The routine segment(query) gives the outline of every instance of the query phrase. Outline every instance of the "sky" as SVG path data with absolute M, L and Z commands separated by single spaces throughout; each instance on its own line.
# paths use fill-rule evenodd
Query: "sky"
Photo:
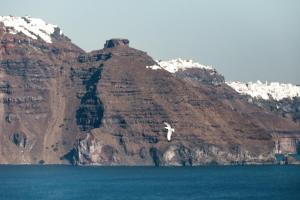
M 87 51 L 101 49 L 106 40 L 112 38 L 126 38 L 130 40 L 130 46 L 147 52 L 152 58 L 164 60 L 178 58 L 192 59 L 202 64 L 213 66 L 229 80 L 252 81 L 260 80 L 286 82 L 300 85 L 300 1 L 295 0 L 188 0 L 75 0 L 0 0 L 0 15 L 28 16 L 44 19 L 47 23 L 57 24 L 68 37 L 76 44 Z

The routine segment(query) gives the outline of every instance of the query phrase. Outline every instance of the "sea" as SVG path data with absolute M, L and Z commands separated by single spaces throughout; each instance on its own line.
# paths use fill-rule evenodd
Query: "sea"
M 62 199 L 71 200 L 92 200 L 96 199 L 103 200 L 183 200 L 236 200 L 244 199 L 249 200 L 300 200 L 300 166 L 287 165 L 239 166 L 212 166 L 190 167 L 106 167 L 94 166 L 88 167 L 53 165 L 22 166 L 6 165 L 0 166 L 0 200 L 58 200 Z

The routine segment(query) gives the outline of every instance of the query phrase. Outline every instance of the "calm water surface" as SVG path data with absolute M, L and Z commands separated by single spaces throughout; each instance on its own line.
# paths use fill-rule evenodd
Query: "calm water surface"
M 285 200 L 289 199 L 300 200 L 300 166 L 221 166 L 174 168 L 136 167 L 83 167 L 61 166 L 0 166 L 0 199 L 6 200 L 13 199 L 31 200 L 36 199 L 63 199 L 78 200 L 86 199 L 117 200 L 122 199 L 127 200 L 134 199 L 138 200 L 145 199 L 155 200 L 168 199 L 172 200 L 201 199 L 209 200 L 214 199 L 252 199 Z

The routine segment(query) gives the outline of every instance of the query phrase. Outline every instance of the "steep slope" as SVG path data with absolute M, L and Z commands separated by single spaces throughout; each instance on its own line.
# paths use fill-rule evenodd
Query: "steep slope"
M 130 47 L 127 39 L 112 39 L 107 41 L 103 49 L 86 53 L 75 45 L 55 26 L 33 18 L 0 17 L 0 36 L 1 40 L 0 61 L 0 163 L 44 163 L 49 164 L 60 163 L 110 165 L 185 165 L 251 163 L 276 163 L 276 153 L 296 154 L 300 131 L 300 127 L 290 119 L 281 117 L 248 102 L 247 97 L 240 95 L 224 83 L 224 77 L 213 68 L 180 59 L 169 62 L 156 62 L 144 52 Z M 165 121 L 175 129 L 170 142 L 166 137 Z M 279 145 L 280 138 L 292 138 L 293 135 L 294 146 Z
M 71 64 L 76 56 L 83 52 L 80 48 L 71 43 L 69 39 L 62 34 L 58 27 L 52 25 L 48 25 L 41 20 L 28 17 L 0 17 L 0 37 L 1 41 L 0 52 L 0 83 L 1 107 L 0 111 L 1 115 L 0 125 L 1 129 L 0 140 L 0 163 L 35 163 L 47 161 L 48 162 L 59 162 L 59 156 L 64 150 L 62 137 L 64 130 L 60 129 L 59 126 L 65 118 L 65 113 L 69 111 L 67 109 L 68 98 L 69 78 Z
M 195 67 L 183 67 L 175 66 L 176 70 L 164 67 L 154 61 L 145 53 L 129 47 L 127 40 L 109 40 L 103 49 L 79 57 L 80 65 L 77 69 L 88 69 L 93 74 L 88 77 L 95 77 L 82 81 L 87 83 L 86 93 L 79 95 L 84 103 L 80 106 L 86 110 L 78 121 L 84 133 L 75 145 L 74 149 L 67 156 L 73 163 L 82 164 L 131 165 L 194 165 L 214 163 L 224 164 L 229 163 L 271 163 L 275 161 L 277 135 L 299 135 L 299 126 L 289 120 L 277 116 L 247 102 L 245 98 L 241 96 L 224 83 L 224 78 L 211 68 Z M 168 123 L 175 129 L 171 142 L 167 142 L 164 122 Z M 97 109 L 101 110 L 101 115 L 96 115 Z M 296 153 L 294 148 L 291 153 Z

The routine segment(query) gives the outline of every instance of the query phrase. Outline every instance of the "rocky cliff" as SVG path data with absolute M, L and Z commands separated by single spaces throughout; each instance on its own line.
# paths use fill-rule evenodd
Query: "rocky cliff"
M 224 82 L 224 77 L 212 68 L 181 59 L 170 62 L 154 61 L 147 53 L 130 47 L 127 39 L 114 39 L 106 41 L 104 48 L 87 53 L 72 43 L 56 26 L 31 18 L 1 17 L 0 23 L 0 163 L 29 164 L 43 163 L 48 164 L 109 165 L 181 165 L 278 163 L 277 153 L 289 157 L 289 162 L 297 162 L 288 155 L 299 153 L 300 126 L 291 119 L 249 102 L 247 98 L 236 92 Z M 166 137 L 165 121 L 175 129 L 169 142 Z M 290 149 L 287 145 L 286 138 L 294 138 Z

